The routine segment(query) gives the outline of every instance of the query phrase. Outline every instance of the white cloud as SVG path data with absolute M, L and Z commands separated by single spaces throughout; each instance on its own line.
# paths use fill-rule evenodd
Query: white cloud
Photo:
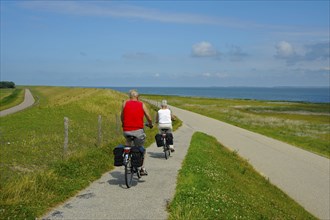
M 225 73 L 216 73 L 215 76 L 219 78 L 225 78 L 229 77 L 229 74 Z
M 219 73 L 221 72 L 217 73 L 212 73 L 207 72 L 200 74 L 204 77 L 209 78 L 211 77 L 216 78 L 227 78 L 229 75 L 226 73 Z
M 302 45 L 298 51 L 298 53 L 296 52 L 296 48 L 295 48 L 289 43 L 285 41 L 281 41 L 275 46 L 276 50 L 276 54 L 275 57 L 286 61 L 287 65 L 290 66 L 297 64 L 299 61 L 299 65 L 306 65 L 310 66 L 314 63 L 318 62 L 322 65 L 329 63 L 329 56 L 330 52 L 329 47 L 330 46 L 329 42 L 318 42 L 311 44 Z
M 247 27 L 252 28 L 269 28 L 273 26 L 267 24 L 261 24 L 251 21 L 245 21 L 227 17 L 222 17 L 191 13 L 183 13 L 181 12 L 175 13 L 147 7 L 143 7 L 122 3 L 117 4 L 116 1 L 40 1 L 20 1 L 19 6 L 33 10 L 40 10 L 72 15 L 85 16 L 110 17 L 120 18 L 139 19 L 168 23 L 189 24 L 197 24 L 218 25 L 226 27 L 247 29 Z M 273 28 L 279 28 L 278 26 Z
M 277 51 L 276 52 L 277 57 L 282 58 L 287 58 L 295 55 L 295 51 L 293 46 L 289 43 L 285 41 L 282 41 L 280 42 L 275 46 Z
M 204 41 L 193 45 L 192 48 L 192 56 L 197 57 L 214 57 L 220 55 L 220 53 L 215 49 L 211 43 Z
M 210 77 L 211 75 L 211 73 L 202 73 L 202 76 L 206 77 Z
M 24 1 L 19 4 L 23 7 L 35 10 L 42 10 L 49 11 L 66 14 L 71 14 L 83 16 L 119 17 L 124 18 L 133 18 L 157 21 L 162 22 L 170 23 L 211 24 L 221 24 L 225 26 L 226 22 L 219 19 L 217 20 L 209 16 L 200 15 L 196 14 L 184 13 L 172 13 L 161 11 L 157 9 L 136 6 L 132 5 L 122 4 L 117 4 L 113 2 L 99 2 L 95 3 L 84 1 L 78 2 L 80 1 Z M 236 23 L 232 25 L 237 25 L 240 23 L 236 22 Z

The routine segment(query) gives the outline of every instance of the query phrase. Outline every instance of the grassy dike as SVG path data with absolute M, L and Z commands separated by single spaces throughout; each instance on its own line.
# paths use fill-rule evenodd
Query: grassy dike
M 124 142 L 118 117 L 121 109 L 122 101 L 128 99 L 126 94 L 104 89 L 53 87 L 29 87 L 32 93 L 39 102 L 33 108 L 0 118 L 0 133 L 0 219 L 34 219 L 43 214 L 50 208 L 74 195 L 80 190 L 86 187 L 93 181 L 97 179 L 104 173 L 113 168 L 113 160 L 112 149 L 119 144 Z M 64 140 L 64 117 L 69 117 L 69 143 L 66 155 L 63 150 Z M 101 146 L 96 146 L 98 134 L 98 115 L 102 115 L 102 141 Z M 157 129 L 146 129 L 147 135 L 146 147 L 150 145 L 154 140 Z M 156 115 L 153 107 L 149 106 L 152 115 Z
M 17 105 L 23 102 L 24 98 L 24 89 L 19 87 L 18 87 L 14 89 L 0 89 L 0 111 Z
M 43 214 L 52 207 L 75 195 L 78 191 L 84 188 L 103 174 L 113 168 L 112 148 L 124 141 L 120 130 L 117 125 L 122 100 L 127 99 L 127 95 L 110 90 L 102 89 L 73 88 L 61 87 L 29 87 L 38 102 L 34 107 L 18 113 L 1 118 L 0 131 L 0 219 L 33 219 Z M 311 216 L 279 190 L 262 177 L 256 174 L 246 161 L 241 161 L 235 153 L 227 151 L 213 139 L 203 134 L 197 133 L 193 138 L 190 148 L 179 177 L 176 195 L 169 207 L 170 219 L 228 219 L 240 216 L 247 219 L 314 219 Z M 64 131 L 63 118 L 69 117 L 69 148 L 66 155 L 63 151 Z M 102 115 L 102 146 L 97 146 L 98 115 Z M 153 142 L 157 129 L 146 129 L 147 135 L 147 141 L 146 146 Z M 176 104 L 191 106 L 203 106 L 202 104 L 188 103 L 192 98 L 176 98 L 180 100 Z M 211 148 L 203 148 L 204 152 L 198 148 L 196 153 L 196 146 L 215 146 Z M 154 117 L 156 109 L 152 106 L 148 106 Z M 178 119 L 174 125 L 176 129 L 181 123 Z M 175 102 L 166 97 L 171 105 Z M 159 101 L 165 97 L 156 97 Z
M 293 200 L 263 177 L 258 174 L 246 161 L 242 159 L 234 152 L 228 150 L 218 143 L 216 139 L 203 133 L 198 132 L 193 135 L 189 149 L 181 170 L 179 172 L 175 196 L 168 208 L 169 212 L 169 220 L 216 219 L 316 219 Z
M 177 107 L 198 113 L 227 123 L 274 138 L 312 152 L 321 155 L 330 159 L 330 103 L 314 103 L 292 102 L 264 101 L 236 99 L 227 99 L 205 98 L 191 97 L 165 96 L 169 104 Z M 164 99 L 164 96 L 150 95 L 145 95 L 146 98 L 158 101 Z

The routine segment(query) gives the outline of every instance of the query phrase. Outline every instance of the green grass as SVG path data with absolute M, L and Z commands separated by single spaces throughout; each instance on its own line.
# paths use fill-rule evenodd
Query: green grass
M 169 220 L 208 219 L 316 219 L 290 198 L 266 179 L 260 175 L 249 165 L 247 161 L 241 159 L 235 152 L 231 152 L 218 143 L 216 139 L 200 132 L 194 134 L 186 157 L 184 161 L 178 177 L 175 197 L 169 205 Z
M 330 103 L 314 103 L 292 102 L 279 102 L 251 100 L 229 99 L 201 98 L 191 97 L 167 96 L 168 104 L 191 111 L 240 127 L 283 141 L 293 145 L 326 157 L 330 159 Z M 147 95 L 146 98 L 160 101 L 163 97 L 159 96 Z
M 42 215 L 51 208 L 69 198 L 98 178 L 105 172 L 113 169 L 113 156 L 112 151 L 115 146 L 124 143 L 119 116 L 123 100 L 128 98 L 126 94 L 106 89 L 71 88 L 63 87 L 34 87 L 29 87 L 33 94 L 39 101 L 37 105 L 23 111 L 10 115 L 1 118 L 0 131 L 0 212 L 1 219 L 34 219 Z M 67 154 L 64 154 L 64 117 L 69 117 L 69 141 Z M 98 115 L 102 115 L 102 141 L 101 146 L 97 146 L 98 128 Z M 146 130 L 147 137 L 146 146 L 154 142 L 154 137 L 157 132 L 155 128 Z M 149 106 L 153 119 L 155 116 L 155 107 Z M 174 125 L 175 128 L 181 125 L 179 119 Z
M 14 89 L 0 89 L 0 111 L 3 110 L 4 110 L 17 105 L 24 101 L 24 90 L 21 88 L 16 88 Z
M 61 87 L 29 87 L 33 94 L 39 100 L 38 104 L 26 110 L 10 115 L 1 118 L 0 133 L 0 213 L 1 219 L 34 219 L 42 215 L 51 208 L 69 198 L 98 178 L 105 172 L 113 168 L 113 160 L 112 149 L 119 144 L 124 142 L 120 126 L 117 126 L 122 100 L 127 99 L 127 95 L 110 90 L 102 89 L 73 88 Z M 223 111 L 237 110 L 239 113 L 256 115 L 260 114 L 258 110 L 248 108 L 253 107 L 261 107 L 268 103 L 250 105 L 241 100 L 235 101 L 224 100 L 222 104 L 215 100 L 201 100 L 206 103 L 194 103 L 197 99 L 176 97 L 172 99 L 168 98 L 170 104 L 181 105 L 193 109 L 198 106 L 202 112 L 207 113 L 214 111 L 216 115 Z M 64 130 L 63 117 L 69 117 L 69 147 L 67 155 L 63 155 Z M 97 121 L 98 115 L 102 115 L 102 146 L 96 146 L 97 140 Z M 154 129 L 146 129 L 147 135 L 146 147 L 154 141 L 154 136 L 158 131 Z M 330 112 L 321 106 L 318 110 L 314 111 L 316 117 L 310 120 L 323 122 L 323 117 L 316 114 Z M 244 166 L 236 165 L 239 172 L 246 174 L 250 171 Z M 149 106 L 154 119 L 157 108 Z M 181 125 L 181 120 L 177 120 L 172 127 L 176 128 Z M 232 181 L 231 190 L 235 192 L 237 183 Z M 257 179 L 264 185 L 271 185 L 263 179 Z M 264 193 L 263 198 L 270 197 L 267 193 L 260 191 L 260 196 Z M 225 203 L 231 204 L 230 197 L 225 197 Z M 263 114 L 269 114 L 270 109 L 263 109 Z M 181 211 L 175 211 L 174 216 L 180 216 Z M 190 182 L 195 182 L 194 178 L 189 176 Z M 205 184 L 203 189 L 208 189 L 209 185 Z M 290 111 L 281 109 L 282 113 Z M 238 182 L 243 185 L 248 185 L 244 182 Z M 229 151 L 229 155 L 237 156 Z M 277 109 L 278 115 L 283 116 Z M 219 112 L 218 105 L 222 105 Z M 171 209 L 173 209 L 176 205 L 171 205 Z M 164 97 L 156 97 L 160 100 Z M 273 106 L 279 106 L 274 102 Z M 223 118 L 227 115 L 222 113 Z M 248 165 L 243 160 L 243 164 Z M 233 115 L 228 113 L 229 117 Z

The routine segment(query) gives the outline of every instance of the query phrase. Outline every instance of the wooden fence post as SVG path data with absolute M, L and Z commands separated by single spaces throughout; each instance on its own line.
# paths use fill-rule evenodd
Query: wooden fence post
M 98 146 L 101 146 L 102 138 L 102 117 L 100 114 L 98 117 Z
M 64 157 L 67 154 L 68 142 L 69 139 L 68 138 L 69 123 L 69 119 L 66 117 L 64 117 Z
M 115 116 L 116 122 L 116 132 L 118 136 L 120 133 L 120 128 L 119 130 L 120 125 L 120 121 L 119 116 L 116 112 Z

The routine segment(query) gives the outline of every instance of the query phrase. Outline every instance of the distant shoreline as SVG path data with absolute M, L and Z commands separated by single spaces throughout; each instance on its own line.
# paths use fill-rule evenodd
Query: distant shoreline
M 185 97 L 221 98 L 224 99 L 244 99 L 251 100 L 272 101 L 295 102 L 318 103 L 330 104 L 330 87 L 324 86 L 275 86 L 271 87 L 233 86 L 220 86 L 198 87 L 194 86 L 180 87 L 176 86 L 170 87 L 155 87 L 147 86 L 143 87 L 139 86 L 54 86 L 57 87 L 86 88 L 112 89 L 117 91 L 126 93 L 131 89 L 137 89 L 140 94 L 155 95 L 180 96 Z M 38 85 L 29 85 L 33 87 Z
M 222 98 L 225 99 L 247 99 L 252 100 L 275 101 L 297 102 L 320 103 L 330 103 L 330 87 L 259 87 L 93 87 L 96 88 L 100 88 L 111 89 L 116 90 L 122 92 L 127 92 L 131 89 L 137 89 L 140 94 L 157 95 L 179 96 L 188 97 Z
M 330 91 L 330 86 L 83 86 L 81 87 L 92 88 L 259 88 L 263 89 L 276 88 L 291 88 L 314 89 L 329 89 Z M 79 87 L 81 86 L 76 86 Z

